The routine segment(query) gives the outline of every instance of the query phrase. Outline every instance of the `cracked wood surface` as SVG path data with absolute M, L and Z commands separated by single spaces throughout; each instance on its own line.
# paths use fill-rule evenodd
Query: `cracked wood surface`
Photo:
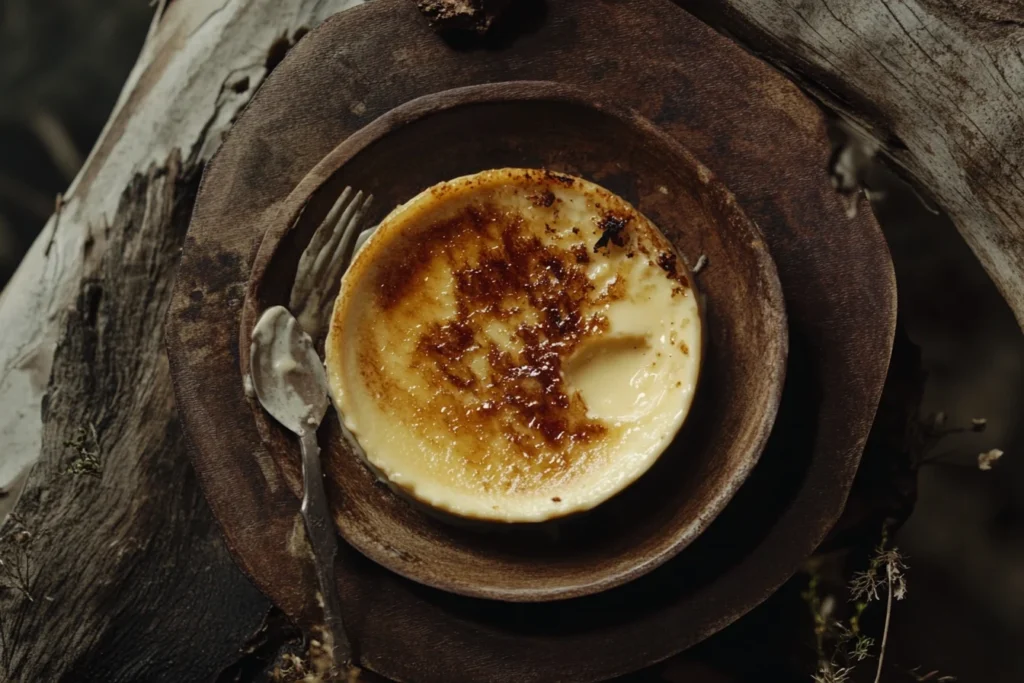
M 99 139 L 65 196 L 60 210 L 49 221 L 0 296 L 0 426 L 0 442 L 5 448 L 0 460 L 0 486 L 7 486 L 40 456 L 41 432 L 40 409 L 61 327 L 60 314 L 77 299 L 81 272 L 104 253 L 105 227 L 113 222 L 121 195 L 136 174 L 163 163 L 178 150 L 187 169 L 210 159 L 236 116 L 274 65 L 278 64 L 297 37 L 336 12 L 361 4 L 362 0 L 226 0 L 216 5 L 205 0 L 177 0 L 159 3 L 148 38 Z M 83 247 L 88 241 L 94 244 L 87 254 Z
M 42 454 L 19 499 L 14 533 L 4 535 L 2 551 L 5 562 L 18 563 L 20 580 L 0 593 L 3 672 L 10 681 L 184 681 L 231 664 L 238 645 L 259 626 L 268 606 L 253 586 L 239 580 L 184 452 L 184 435 L 178 422 L 163 345 L 162 322 L 170 297 L 177 252 L 184 235 L 201 168 L 185 169 L 176 153 L 170 161 L 132 179 L 104 236 L 108 248 L 83 271 L 76 304 L 61 316 L 62 328 L 43 405 Z
M 60 205 L 0 297 L 0 444 L 0 485 L 7 484 L 35 462 L 13 512 L 0 529 L 0 679 L 12 681 L 206 681 L 238 658 L 241 645 L 259 628 L 270 604 L 245 580 L 230 559 L 189 463 L 173 400 L 163 345 L 163 318 L 202 167 L 255 89 L 301 34 L 335 12 L 359 4 L 358 0 L 314 1 L 227 0 L 217 7 L 198 0 L 161 3 L 146 43 L 102 136 Z

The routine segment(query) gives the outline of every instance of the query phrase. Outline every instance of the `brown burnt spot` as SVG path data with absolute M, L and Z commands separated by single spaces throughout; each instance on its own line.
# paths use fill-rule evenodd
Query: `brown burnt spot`
M 680 345 L 680 349 L 684 355 L 689 355 L 689 349 L 688 345 L 684 342 L 683 341 Z
M 555 195 L 550 189 L 529 196 L 529 200 L 537 207 L 551 207 L 554 203 L 556 199 Z
M 547 477 L 571 467 L 570 445 L 591 441 L 608 432 L 605 424 L 589 417 L 583 399 L 564 384 L 562 364 L 584 339 L 608 330 L 607 319 L 587 311 L 598 298 L 584 268 L 590 257 L 584 244 L 570 250 L 543 242 L 517 212 L 485 205 L 469 206 L 407 238 L 378 269 L 377 301 L 384 313 L 394 310 L 395 321 L 418 304 L 417 293 L 425 278 L 434 276 L 433 263 L 447 264 L 452 275 L 455 314 L 426 327 L 416 339 L 412 369 L 427 380 L 435 395 L 427 409 L 455 435 L 467 435 L 481 445 L 478 454 L 466 454 L 467 462 L 482 463 L 501 439 L 513 445 L 523 462 L 516 465 L 525 481 Z M 498 342 L 487 333 L 493 322 L 510 335 L 513 343 Z M 511 487 L 516 475 L 505 474 L 500 480 Z
M 571 177 L 562 175 L 549 171 L 545 170 L 544 174 L 547 179 L 567 187 L 573 187 L 575 180 Z
M 468 206 L 453 217 L 440 221 L 417 233 L 406 237 L 402 248 L 382 258 L 378 271 L 378 302 L 382 309 L 389 310 L 407 297 L 435 261 L 450 245 L 473 234 L 482 234 L 497 217 L 494 207 Z M 444 187 L 433 189 L 443 195 Z
M 446 182 L 441 182 L 431 187 L 430 190 L 431 195 L 438 198 L 441 198 L 451 193 L 451 186 Z
M 443 324 L 435 323 L 428 332 L 421 336 L 418 345 L 418 350 L 433 360 L 435 365 L 451 384 L 462 389 L 472 388 L 477 382 L 477 378 L 463 361 L 468 350 L 475 347 L 474 330 L 464 320 L 456 320 Z
M 610 243 L 620 247 L 626 245 L 626 239 L 625 230 L 632 217 L 628 216 L 623 216 L 612 212 L 608 212 L 601 217 L 598 222 L 598 226 L 602 233 L 594 247 L 594 251 L 596 252 L 605 247 Z
M 392 393 L 399 388 L 392 376 L 385 371 L 379 349 L 376 343 L 371 330 L 367 328 L 360 331 L 357 346 L 357 356 L 360 372 L 367 387 L 372 393 L 378 397 Z
M 562 501 L 562 499 L 560 497 L 556 496 L 551 498 L 551 501 L 557 503 Z
M 678 260 L 675 254 L 668 251 L 663 251 L 658 254 L 657 261 L 658 265 L 667 273 L 669 277 L 675 280 L 685 288 L 689 285 L 688 279 L 678 268 Z
M 658 255 L 657 263 L 662 269 L 672 277 L 676 275 L 677 261 L 676 256 L 670 252 L 664 251 Z
M 580 232 L 578 227 L 574 226 L 572 229 L 572 231 L 574 235 L 578 235 L 579 233 Z

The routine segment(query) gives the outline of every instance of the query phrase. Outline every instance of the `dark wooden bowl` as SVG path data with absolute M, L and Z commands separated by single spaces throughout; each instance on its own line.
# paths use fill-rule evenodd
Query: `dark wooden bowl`
M 329 496 L 337 527 L 347 541 L 370 559 L 414 581 L 459 594 L 508 601 L 545 601 L 587 595 L 620 585 L 654 569 L 688 545 L 717 516 L 758 460 L 775 418 L 785 374 L 787 331 L 780 281 L 759 230 L 741 211 L 730 192 L 685 148 L 638 115 L 610 108 L 579 90 L 550 82 L 515 82 L 460 88 L 416 99 L 381 116 L 334 149 L 300 183 L 266 225 L 266 233 L 253 265 L 241 323 L 241 367 L 248 367 L 248 338 L 260 313 L 271 305 L 286 304 L 300 253 L 346 184 L 375 195 L 369 225 L 429 185 L 479 170 L 509 166 L 553 169 L 586 178 L 617 192 L 653 220 L 691 265 L 704 254 L 713 266 L 698 277 L 699 289 L 706 298 L 704 366 L 695 405 L 681 433 L 652 469 L 624 492 L 589 513 L 547 524 L 498 525 L 494 524 L 456 525 L 418 509 L 379 483 L 345 441 L 333 410 L 320 430 Z M 283 478 L 296 497 L 301 497 L 302 478 L 296 441 L 252 402 L 253 416 Z
M 558 0 L 521 36 L 496 49 L 454 49 L 435 34 L 409 0 L 375 0 L 333 16 L 298 42 L 257 92 L 204 172 L 167 316 L 166 344 L 180 419 L 198 479 L 224 534 L 225 543 L 246 575 L 295 623 L 308 631 L 322 620 L 313 565 L 288 542 L 302 525 L 296 500 L 261 439 L 239 380 L 239 323 L 253 262 L 264 236 L 260 229 L 306 175 L 338 144 L 381 115 L 418 97 L 467 85 L 519 79 L 564 81 L 639 112 L 694 152 L 723 179 L 764 234 L 778 268 L 786 300 L 790 347 L 785 387 L 772 435 L 756 467 L 722 513 L 691 545 L 656 570 L 617 588 L 579 599 L 533 604 L 480 600 L 426 587 L 389 571 L 344 545 L 336 563 L 345 622 L 362 666 L 393 680 L 411 683 L 591 683 L 645 667 L 690 647 L 743 615 L 791 577 L 839 517 L 858 466 L 888 369 L 896 316 L 895 280 L 885 240 L 868 210 L 849 218 L 825 171 L 831 151 L 820 109 L 785 77 L 668 0 Z M 718 265 L 712 262 L 702 276 L 706 287 Z

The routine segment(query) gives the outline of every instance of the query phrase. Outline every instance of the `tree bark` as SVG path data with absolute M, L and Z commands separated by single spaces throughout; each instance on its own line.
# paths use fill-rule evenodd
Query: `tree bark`
M 61 316 L 62 333 L 56 347 L 49 386 L 43 402 L 42 455 L 19 500 L 16 517 L 6 523 L 2 549 L 7 589 L 0 597 L 3 666 L 8 680 L 154 680 L 181 681 L 231 663 L 237 646 L 257 628 L 268 609 L 264 598 L 236 575 L 184 452 L 184 436 L 177 421 L 162 337 L 162 322 L 169 302 L 175 264 L 198 183 L 198 168 L 187 171 L 176 153 L 166 164 L 134 178 L 125 190 L 105 237 L 107 249 L 84 271 L 75 305 Z M 165 624 L 159 639 L 145 633 L 156 624 Z
M 14 511 L 0 530 L 0 670 L 5 680 L 204 681 L 239 657 L 239 646 L 258 630 L 270 606 L 233 565 L 192 472 L 177 421 L 162 339 L 163 319 L 201 171 L 235 117 L 264 78 L 301 34 L 333 13 L 359 3 L 353 0 L 315 1 L 228 0 L 219 7 L 197 0 L 159 4 L 146 44 L 97 146 L 0 298 L 0 422 L 5 458 L 0 466 L 4 485 L 35 461 Z
M 304 31 L 362 0 L 224 0 L 219 6 L 200 0 L 161 1 L 145 45 L 98 144 L 0 298 L 0 441 L 0 487 L 36 462 L 14 512 L 0 528 L 0 670 L 7 680 L 205 681 L 239 657 L 238 646 L 258 630 L 270 605 L 252 589 L 231 562 L 188 464 L 175 414 L 162 344 L 162 320 L 200 171 L 258 85 Z M 1024 146 L 1024 63 L 1021 50 L 1024 10 L 1013 0 L 697 0 L 676 2 L 744 43 L 797 80 L 808 92 L 867 134 L 928 199 L 946 210 L 1024 324 Z

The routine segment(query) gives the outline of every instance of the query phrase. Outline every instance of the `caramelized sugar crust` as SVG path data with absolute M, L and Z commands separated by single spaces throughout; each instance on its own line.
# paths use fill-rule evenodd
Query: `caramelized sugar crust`
M 347 368 L 331 375 L 349 378 L 357 371 L 361 393 L 346 400 L 372 400 L 390 425 L 411 432 L 423 447 L 407 458 L 404 472 L 386 472 L 393 484 L 403 485 L 402 475 L 428 471 L 458 489 L 499 495 L 551 493 L 549 499 L 558 502 L 558 491 L 604 463 L 624 426 L 592 416 L 582 395 L 567 383 L 567 365 L 577 353 L 609 332 L 608 306 L 637 293 L 629 288 L 642 264 L 647 277 L 667 278 L 681 297 L 690 287 L 671 247 L 648 220 L 619 198 L 594 185 L 551 172 L 512 169 L 496 183 L 495 171 L 434 186 L 414 209 L 393 211 L 353 264 L 335 312 L 327 357 L 348 359 Z

